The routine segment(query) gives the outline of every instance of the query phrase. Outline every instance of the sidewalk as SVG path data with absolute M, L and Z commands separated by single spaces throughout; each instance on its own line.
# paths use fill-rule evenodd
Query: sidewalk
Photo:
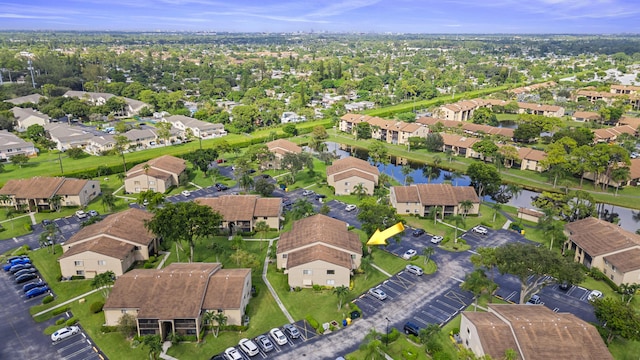
M 275 240 L 279 239 L 279 237 L 269 240 L 269 246 L 263 267 L 262 278 L 270 292 L 273 297 L 283 313 L 287 318 L 290 323 L 294 323 L 295 321 L 286 308 L 271 285 L 266 276 L 268 268 L 270 251 L 272 245 Z
M 81 299 L 96 292 L 101 290 L 103 288 L 98 288 L 85 293 L 64 302 L 60 304 L 54 306 L 50 308 L 37 313 L 32 316 L 36 317 L 47 313 L 54 310 L 55 309 L 62 307 L 68 304 Z

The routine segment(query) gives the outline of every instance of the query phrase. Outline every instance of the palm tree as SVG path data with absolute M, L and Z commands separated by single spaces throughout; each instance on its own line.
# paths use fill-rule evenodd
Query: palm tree
M 382 346 L 382 341 L 380 340 L 381 334 L 376 331 L 373 327 L 365 337 L 364 340 L 360 346 L 360 350 L 363 350 L 365 353 L 364 359 L 367 360 L 372 359 L 370 360 L 384 359 L 384 357 L 380 354 L 380 350 Z
M 463 210 L 463 216 L 465 219 L 467 215 L 469 210 L 473 208 L 473 204 L 472 201 L 468 200 L 464 200 L 459 203 L 459 207 Z
M 483 269 L 476 269 L 465 277 L 465 281 L 460 285 L 461 289 L 472 292 L 475 298 L 475 308 L 477 311 L 478 300 L 479 296 L 483 293 L 487 291 L 492 292 L 491 289 L 496 286 L 486 275 Z
M 442 159 L 438 156 L 437 155 L 433 157 L 433 163 L 435 167 L 439 167 L 440 163 L 441 165 Z
M 429 246 L 423 248 L 422 254 L 425 258 L 424 261 L 425 266 L 429 261 L 431 256 L 435 253 L 435 249 Z
M 367 190 L 363 183 L 358 183 L 358 184 L 354 186 L 352 193 L 356 195 L 358 199 L 359 200 L 360 200 L 367 194 Z
M 432 213 L 434 221 L 434 226 L 437 222 L 438 215 L 440 215 L 442 214 L 442 208 L 438 206 L 433 206 L 430 208 L 430 212 Z
M 514 200 L 518 198 L 522 193 L 523 192 L 523 188 L 522 187 L 518 185 L 513 183 L 510 183 L 506 185 L 506 191 L 509 193 L 513 196 Z
M 370 261 L 369 257 L 363 257 L 361 260 L 360 269 L 364 274 L 365 281 L 367 279 L 373 268 Z
M 451 164 L 452 160 L 454 153 L 452 149 L 446 149 L 445 152 L 446 157 L 447 157 L 449 162 L 450 162 Z
M 349 292 L 349 288 L 343 285 L 341 286 L 336 287 L 333 289 L 333 293 L 336 294 L 339 300 L 338 306 L 338 310 L 342 309 L 342 304 L 344 299 L 347 295 Z
M 413 170 L 410 166 L 406 165 L 403 165 L 401 169 L 401 173 L 403 174 L 404 178 L 404 185 L 406 185 L 407 179 L 409 175 L 413 172 Z
M 612 171 L 610 176 L 611 180 L 615 182 L 616 183 L 616 187 L 615 196 L 617 196 L 618 192 L 619 189 L 622 183 L 626 181 L 630 178 L 630 168 L 628 167 L 619 167 L 621 168 L 617 168 Z
M 458 239 L 457 235 L 458 229 L 461 226 L 466 226 L 466 223 L 465 218 L 459 215 L 455 215 L 450 218 L 454 223 L 454 243 L 457 243 L 457 239 Z
M 491 206 L 494 211 L 492 223 L 493 222 L 495 223 L 496 218 L 497 214 L 500 210 L 502 206 L 500 203 L 496 202 L 491 205 Z
M 260 234 L 260 248 L 262 251 L 262 245 L 264 238 L 264 236 L 266 233 L 270 228 L 268 224 L 264 221 L 258 221 L 254 226 L 254 231 L 255 231 Z
M 148 173 L 151 167 L 150 166 L 148 163 L 146 163 L 143 165 L 143 169 L 146 176 L 146 179 L 147 189 L 150 189 L 149 184 L 149 178 Z
M 143 337 L 143 345 L 149 347 L 149 355 L 153 360 L 157 360 L 159 356 L 163 349 L 162 347 L 162 343 L 161 339 L 159 335 L 147 335 Z
M 253 185 L 254 185 L 254 181 L 250 174 L 246 171 L 242 176 L 239 181 L 240 186 L 246 191 L 250 190 Z
M 214 315 L 213 314 L 212 320 L 216 322 L 215 331 L 214 336 L 217 338 L 221 327 L 226 325 L 228 317 L 223 313 L 225 312 L 219 312 Z
M 463 178 L 462 177 L 462 176 L 459 172 L 455 171 L 451 171 L 450 173 L 450 177 L 452 181 L 454 186 L 457 186 L 457 179 Z
M 9 195 L 3 194 L 1 195 L 0 196 L 0 202 L 1 202 L 3 206 L 10 206 L 9 202 L 11 199 L 11 197 Z
M 213 182 L 215 185 L 218 176 L 220 176 L 220 169 L 217 167 L 212 167 L 207 170 L 207 175 L 212 177 Z
M 55 211 L 60 211 L 61 206 L 60 208 L 62 197 L 59 195 L 55 195 L 50 198 L 50 203 L 54 208 Z
M 111 192 L 106 192 L 102 194 L 102 196 L 101 200 L 103 207 L 103 209 L 107 210 L 107 208 L 109 212 L 111 212 L 115 206 L 116 200 L 116 199 L 115 195 Z

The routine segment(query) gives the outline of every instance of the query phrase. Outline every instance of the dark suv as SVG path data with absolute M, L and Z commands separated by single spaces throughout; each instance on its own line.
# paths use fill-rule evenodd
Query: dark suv
M 409 335 L 410 334 L 417 336 L 419 336 L 420 328 L 419 326 L 414 323 L 410 322 L 406 322 L 404 326 L 404 330 L 405 334 Z

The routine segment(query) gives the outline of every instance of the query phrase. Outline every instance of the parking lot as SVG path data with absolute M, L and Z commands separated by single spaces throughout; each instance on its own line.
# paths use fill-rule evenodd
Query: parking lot
M 295 352 L 297 347 L 302 344 L 317 337 L 318 335 L 315 330 L 304 319 L 293 323 L 300 333 L 300 338 L 291 338 L 282 328 L 281 329 L 287 338 L 287 343 L 283 345 L 278 344 L 270 337 L 269 333 L 261 334 L 268 337 L 273 345 L 274 349 L 269 352 L 264 352 L 262 348 L 259 347 L 259 354 L 253 357 L 250 356 L 238 346 L 235 347 L 241 355 L 243 359 L 247 360 L 255 358 L 262 358 L 264 359 Z M 211 360 L 226 360 L 223 353 L 212 356 Z M 258 343 L 256 338 L 252 339 L 254 343 Z
M 104 355 L 99 354 L 96 347 L 82 330 L 80 333 L 72 336 L 58 343 L 54 343 L 50 345 L 54 348 L 60 359 L 71 360 L 96 360 L 107 359 Z

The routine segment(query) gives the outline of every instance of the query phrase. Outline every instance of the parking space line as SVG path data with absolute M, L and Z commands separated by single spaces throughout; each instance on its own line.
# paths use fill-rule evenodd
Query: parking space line
M 447 317 L 451 317 L 451 314 L 448 312 L 444 310 L 439 307 L 433 305 L 429 305 L 430 308 L 435 310 L 442 314 L 443 315 Z
M 416 317 L 412 320 L 416 320 L 416 321 L 421 323 L 425 325 L 426 326 L 430 325 L 431 323 L 426 321 L 419 317 Z
M 471 302 L 472 302 L 473 298 L 464 295 L 458 292 L 453 291 L 449 291 L 443 296 L 447 298 L 455 301 L 466 307 Z M 465 299 L 470 300 L 468 301 L 464 301 Z
M 83 348 L 75 352 L 64 357 L 65 359 L 70 360 L 77 356 L 77 355 L 81 355 L 83 353 L 87 351 L 93 351 L 92 349 L 87 347 L 83 347 Z
M 461 309 L 459 309 L 447 303 L 440 300 L 436 299 L 436 303 L 443 305 L 448 308 L 454 311 L 455 312 Z
M 435 320 L 434 324 L 435 323 L 440 324 L 444 322 L 443 318 L 440 317 L 434 314 L 429 313 L 424 311 L 420 311 L 429 318 L 431 318 Z
M 81 338 L 79 336 L 77 340 L 76 338 L 73 342 L 67 344 L 61 348 L 58 348 L 57 351 L 60 352 L 61 352 L 70 347 L 79 344 L 77 343 L 82 342 L 85 340 Z

